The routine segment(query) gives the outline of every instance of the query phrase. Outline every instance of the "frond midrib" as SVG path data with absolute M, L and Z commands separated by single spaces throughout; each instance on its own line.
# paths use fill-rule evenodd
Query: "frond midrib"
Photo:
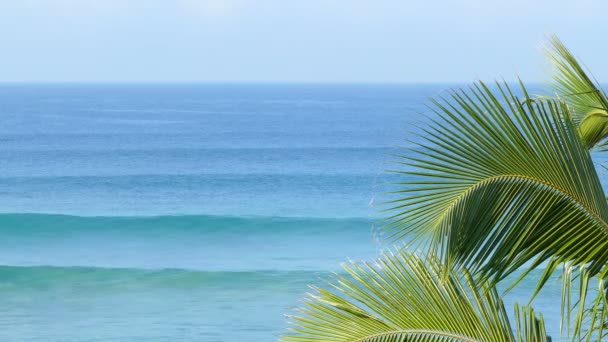
M 407 329 L 405 330 L 397 330 L 380 333 L 366 336 L 352 341 L 353 342 L 364 342 L 367 340 L 380 337 L 386 337 L 394 335 L 401 335 L 405 334 L 412 335 L 432 335 L 445 337 L 452 338 L 460 340 L 464 342 L 482 342 L 482 340 L 473 339 L 471 337 L 454 333 L 440 331 L 434 330 L 412 329 Z
M 463 198 L 477 189 L 489 183 L 502 180 L 519 179 L 532 182 L 549 188 L 570 199 L 579 208 L 587 213 L 597 222 L 601 225 L 605 235 L 608 236 L 608 225 L 604 219 L 598 215 L 595 211 L 583 204 L 583 203 L 578 197 L 559 187 L 540 179 L 525 175 L 507 174 L 497 175 L 485 178 L 480 180 L 466 189 L 449 203 L 441 215 L 435 220 L 434 227 L 436 228 Z

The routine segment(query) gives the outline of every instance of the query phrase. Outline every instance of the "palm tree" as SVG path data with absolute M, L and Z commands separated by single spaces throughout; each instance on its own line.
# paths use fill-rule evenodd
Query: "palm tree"
M 552 87 L 555 96 L 531 96 L 522 82 L 515 86 L 499 82 L 491 86 L 481 82 L 432 100 L 427 124 L 417 128 L 415 147 L 398 157 L 398 169 L 393 171 L 403 176 L 387 209 L 389 216 L 384 226 L 385 240 L 403 247 L 387 252 L 373 264 L 352 263 L 344 267 L 345 274 L 336 276 L 327 289 L 317 288 L 289 320 L 289 332 L 281 337 L 282 341 L 489 341 L 548 341 L 542 315 L 536 315 L 530 303 L 554 273 L 562 270 L 562 338 L 574 341 L 600 341 L 608 332 L 608 202 L 591 156 L 592 149 L 601 153 L 605 148 L 603 141 L 608 135 L 608 97 L 561 42 L 554 36 L 545 52 L 554 67 Z M 518 276 L 507 284 L 510 290 L 536 269 L 542 270 L 536 289 L 524 307 L 516 306 L 514 323 L 509 318 L 496 288 L 509 275 Z

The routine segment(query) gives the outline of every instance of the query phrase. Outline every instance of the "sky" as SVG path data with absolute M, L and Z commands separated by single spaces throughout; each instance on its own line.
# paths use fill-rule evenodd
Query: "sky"
M 0 0 L 0 82 L 405 82 L 464 82 L 478 79 L 489 80 L 497 78 L 511 80 L 518 76 L 533 83 L 547 79 L 547 66 L 540 51 L 549 34 L 556 33 L 592 71 L 599 80 L 608 81 L 606 35 L 608 31 L 608 1 L 600 0 L 366 0 L 28 0 Z

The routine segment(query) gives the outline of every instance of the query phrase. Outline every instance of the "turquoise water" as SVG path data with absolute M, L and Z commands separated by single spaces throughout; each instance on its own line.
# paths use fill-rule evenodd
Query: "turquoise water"
M 285 313 L 298 303 L 310 284 L 318 284 L 347 259 L 360 260 L 375 257 L 381 248 L 375 237 L 376 205 L 391 178 L 382 172 L 390 167 L 388 155 L 406 144 L 406 133 L 420 116 L 425 98 L 442 92 L 447 85 L 0 85 L 0 341 L 273 341 L 283 330 Z M 554 281 L 536 303 L 557 331 L 559 285 Z M 508 301 L 526 298 L 532 282 L 513 291 Z

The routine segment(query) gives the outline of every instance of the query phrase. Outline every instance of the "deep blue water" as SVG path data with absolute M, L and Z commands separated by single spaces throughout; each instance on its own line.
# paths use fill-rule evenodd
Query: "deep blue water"
M 413 121 L 420 119 L 426 97 L 443 92 L 445 85 L 0 85 L 0 341 L 273 341 L 284 327 L 284 314 L 297 305 L 310 284 L 318 283 L 348 258 L 358 260 L 376 257 L 380 248 L 374 236 L 378 197 L 392 179 L 382 172 L 391 167 L 389 154 L 408 144 L 405 139 Z M 559 287 L 552 285 L 536 305 L 550 320 L 558 314 Z M 509 298 L 520 299 L 517 292 L 530 290 L 524 285 Z

